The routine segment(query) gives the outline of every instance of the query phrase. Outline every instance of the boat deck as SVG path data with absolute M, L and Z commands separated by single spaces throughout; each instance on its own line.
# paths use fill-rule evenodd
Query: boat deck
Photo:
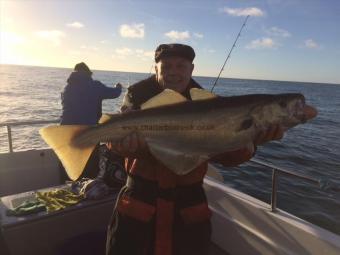
M 70 207 L 60 211 L 50 213 L 40 212 L 35 214 L 18 217 L 7 216 L 6 213 L 7 208 L 14 207 L 30 197 L 34 197 L 34 193 L 31 191 L 18 194 L 6 196 L 0 199 L 0 214 L 1 222 L 0 227 L 3 231 L 4 236 L 14 254 L 19 254 L 31 247 L 36 247 L 37 250 L 46 248 L 46 254 L 50 254 L 46 247 L 40 247 L 40 241 L 43 240 L 46 244 L 51 237 L 57 243 L 63 243 L 63 237 L 58 230 L 58 226 L 63 225 L 63 230 L 66 236 L 71 237 L 79 233 L 78 239 L 87 238 L 86 231 L 80 222 L 87 222 L 86 225 L 92 229 L 99 229 L 95 226 L 107 226 L 101 219 L 110 218 L 112 212 L 115 198 L 115 193 L 98 201 L 84 201 L 75 206 Z M 230 255 L 224 251 L 215 244 L 211 243 L 209 255 Z M 33 232 L 35 237 L 31 241 L 29 237 Z M 49 228 L 49 235 L 47 236 L 43 233 Z M 48 190 L 56 188 L 52 187 L 42 190 Z M 33 250 L 26 254 L 34 254 Z M 97 217 L 93 217 L 90 215 L 97 215 Z M 91 221 L 87 220 L 91 217 Z M 57 187 L 64 187 L 64 185 Z

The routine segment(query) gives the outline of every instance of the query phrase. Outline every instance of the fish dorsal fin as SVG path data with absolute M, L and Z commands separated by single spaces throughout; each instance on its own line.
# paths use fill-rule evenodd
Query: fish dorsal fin
M 91 155 L 96 145 L 92 145 L 85 147 L 76 147 L 72 145 L 72 139 L 76 136 L 81 132 L 89 128 L 89 126 L 81 125 L 54 125 L 41 128 L 39 132 L 44 140 L 55 152 L 65 168 L 66 171 L 71 180 L 75 180 L 79 178 L 83 171 L 85 167 L 87 162 Z
M 151 98 L 147 101 L 141 105 L 141 109 L 145 109 L 157 107 L 165 105 L 175 104 L 178 103 L 187 101 L 189 100 L 179 93 L 173 90 L 170 89 L 166 89 L 157 95 Z
M 103 113 L 98 123 L 99 124 L 103 124 L 107 122 L 112 118 L 113 114 L 109 114 L 105 113 L 104 115 Z
M 206 99 L 215 98 L 217 97 L 217 95 L 206 90 L 197 88 L 193 88 L 191 89 L 190 90 L 190 94 L 191 98 L 193 101 L 198 100 L 202 100 Z

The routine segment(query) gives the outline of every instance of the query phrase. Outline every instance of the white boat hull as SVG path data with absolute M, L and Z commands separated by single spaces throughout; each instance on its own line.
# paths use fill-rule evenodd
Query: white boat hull
M 323 254 L 332 255 L 340 255 L 340 236 L 305 221 L 279 209 L 275 212 L 271 212 L 269 205 L 261 201 L 227 186 L 207 176 L 204 182 L 210 208 L 213 212 L 212 222 L 213 226 L 213 230 L 212 241 L 230 254 L 275 255 L 319 255 Z

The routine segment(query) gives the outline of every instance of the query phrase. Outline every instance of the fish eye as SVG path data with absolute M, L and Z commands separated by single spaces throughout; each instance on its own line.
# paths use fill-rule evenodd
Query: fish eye
M 253 124 L 253 119 L 251 118 L 249 119 L 247 119 L 242 122 L 240 127 L 239 131 L 249 129 Z

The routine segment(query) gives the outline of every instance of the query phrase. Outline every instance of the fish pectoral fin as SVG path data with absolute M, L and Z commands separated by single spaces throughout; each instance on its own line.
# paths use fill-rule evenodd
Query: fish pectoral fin
M 101 118 L 99 119 L 98 124 L 103 124 L 109 121 L 110 119 L 111 121 L 112 116 L 114 116 L 113 114 L 109 114 L 105 113 L 106 114 L 102 114 Z
M 151 154 L 173 172 L 178 175 L 183 175 L 188 174 L 192 170 L 210 158 L 206 155 L 197 155 L 187 154 L 181 151 L 179 151 L 170 147 L 163 147 L 157 144 L 152 143 L 148 143 Z
M 197 88 L 194 88 L 190 89 L 190 94 L 191 98 L 193 101 L 198 100 L 202 100 L 214 98 L 218 97 L 217 95 L 206 90 Z
M 65 168 L 66 171 L 71 180 L 75 180 L 79 178 L 83 171 L 87 162 L 91 155 L 96 145 L 94 145 L 83 147 L 77 147 L 72 144 L 72 140 L 79 132 L 83 131 L 88 128 L 88 126 L 82 125 L 54 125 L 45 127 L 39 130 L 40 134 L 44 140 L 55 152 Z
M 184 96 L 177 92 L 173 90 L 169 89 L 166 89 L 157 95 L 151 98 L 147 101 L 141 105 L 141 109 L 145 109 L 157 107 L 165 105 L 168 105 L 182 102 L 189 101 Z

